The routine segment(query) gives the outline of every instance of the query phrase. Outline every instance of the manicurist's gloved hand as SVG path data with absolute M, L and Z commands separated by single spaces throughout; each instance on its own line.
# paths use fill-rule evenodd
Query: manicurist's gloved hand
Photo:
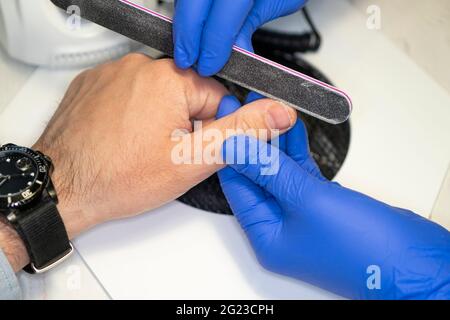
M 251 37 L 258 28 L 264 24 L 279 17 L 293 13 L 299 9 L 305 4 L 306 0 L 185 0 L 176 0 L 174 24 L 175 60 L 178 67 L 185 69 L 198 63 L 198 73 L 203 76 L 210 76 L 220 71 L 229 59 L 232 47 L 235 43 L 244 49 L 251 50 Z
M 450 299 L 450 233 L 442 227 L 409 211 L 393 207 L 325 179 L 310 155 L 304 125 L 299 120 L 294 128 L 284 136 L 280 145 L 284 152 L 271 145 L 248 136 L 236 136 L 228 139 L 223 146 L 223 156 L 230 165 L 219 173 L 223 189 L 234 213 L 249 239 L 261 264 L 269 270 L 305 281 L 350 298 L 387 299 Z M 240 106 L 235 99 L 223 100 L 218 112 L 219 117 L 234 111 Z M 244 157 L 240 157 L 238 152 L 245 152 Z

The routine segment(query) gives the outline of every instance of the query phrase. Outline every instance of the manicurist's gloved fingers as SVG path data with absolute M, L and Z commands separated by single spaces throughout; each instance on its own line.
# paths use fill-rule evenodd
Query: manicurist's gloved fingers
M 241 0 L 237 1 L 223 0 L 215 0 L 212 6 L 206 23 L 203 31 L 200 49 L 200 56 L 198 62 L 198 71 L 201 76 L 210 76 L 220 71 L 228 61 L 234 44 L 242 26 L 244 23 L 248 14 L 252 8 L 254 0 Z
M 244 49 L 250 52 L 254 52 L 253 44 L 252 41 L 252 37 L 254 33 L 262 24 L 260 15 L 258 10 L 253 9 L 247 18 L 238 35 L 236 39 L 236 43 L 235 44 L 239 47 Z
M 227 167 L 218 173 L 224 193 L 237 219 L 249 237 L 251 242 L 256 243 L 262 239 L 273 236 L 274 230 L 279 227 L 281 220 L 281 209 L 278 205 L 273 197 L 251 180 L 231 167 Z M 224 161 L 232 165 L 240 163 L 258 163 L 260 152 L 251 152 L 250 150 L 260 148 L 271 148 L 270 145 L 253 137 L 241 135 L 229 138 L 224 144 L 222 152 Z M 261 163 L 261 174 L 271 174 L 270 164 L 265 169 Z M 264 161 L 264 164 L 269 164 Z
M 235 112 L 241 107 L 241 103 L 240 102 L 235 96 L 229 95 L 224 97 L 219 105 L 218 110 L 216 115 L 216 119 L 220 119 L 225 117 Z
M 185 69 L 190 67 L 195 64 L 199 56 L 200 50 L 200 45 L 203 32 L 203 29 L 209 14 L 213 0 L 177 0 L 175 9 L 175 13 L 173 29 L 174 42 L 175 46 L 174 51 L 174 56 L 176 64 L 179 68 Z
M 249 23 L 249 22 L 248 18 L 244 24 L 244 25 L 236 39 L 235 44 L 237 46 L 245 50 L 250 52 L 254 52 L 254 49 L 252 39 L 253 34 L 256 29 L 254 31 L 250 32 L 249 33 L 248 27 L 246 27 Z
M 252 43 L 251 41 L 253 33 L 260 27 L 270 21 L 275 19 L 298 11 L 308 1 L 296 0 L 275 0 L 273 1 L 254 1 L 254 5 L 241 29 L 236 41 L 236 45 L 249 51 L 253 51 Z
M 291 203 L 297 205 L 302 202 L 302 192 L 308 184 L 310 184 L 314 178 L 305 170 L 299 166 L 296 162 L 279 149 L 265 142 L 249 136 L 236 136 L 228 139 L 225 143 L 223 148 L 223 152 L 226 162 L 230 167 L 267 191 L 277 199 L 284 199 L 286 203 Z M 234 150 L 245 150 L 245 159 L 242 159 L 242 151 L 238 154 L 241 158 L 234 159 L 231 155 Z M 244 149 L 244 142 L 251 147 Z
M 252 91 L 247 95 L 245 103 L 248 104 L 258 100 L 266 98 L 264 96 L 258 93 Z
M 302 120 L 298 119 L 296 124 L 289 132 L 285 134 L 286 138 L 286 151 L 287 155 L 297 162 L 300 166 L 312 175 L 321 180 L 326 180 L 321 173 L 319 168 L 314 160 L 311 155 L 309 147 L 308 134 L 305 126 Z
M 253 43 L 252 44 L 252 39 L 251 37 L 249 38 L 246 34 L 240 33 L 236 39 L 236 41 L 235 45 L 250 52 L 254 52 Z
M 267 200 L 267 193 L 258 186 L 243 175 L 238 173 L 232 168 L 227 166 L 218 173 L 222 188 L 224 190 L 227 200 L 231 204 L 233 212 L 237 213 L 246 212 L 247 208 L 256 206 Z M 225 96 L 222 100 L 219 106 L 217 117 L 219 119 L 230 115 L 238 110 L 241 106 L 241 105 L 237 98 L 233 96 Z M 251 219 L 245 215 L 238 215 L 237 216 L 242 225 L 244 226 L 250 223 Z M 245 197 L 245 201 L 236 201 Z
M 241 226 L 248 234 L 252 240 L 268 234 L 273 234 L 269 230 L 274 227 L 281 221 L 281 210 L 273 197 L 269 195 L 262 189 L 252 181 L 244 176 L 231 169 L 233 168 L 227 167 L 218 173 L 221 181 L 221 186 L 233 212 Z
M 245 212 L 249 213 L 247 209 L 255 207 L 268 199 L 268 193 L 262 189 L 243 175 L 228 166 L 218 172 L 221 185 L 227 199 L 231 206 L 233 212 L 238 213 Z M 230 115 L 238 110 L 241 106 L 241 104 L 237 98 L 233 96 L 226 96 L 221 100 L 216 117 L 219 119 Z M 247 214 L 236 214 L 237 217 L 243 227 L 248 224 L 251 224 L 251 215 L 247 217 Z M 264 97 L 258 94 L 250 93 L 246 100 L 247 105 Z M 242 198 L 245 194 L 246 201 L 236 201 Z

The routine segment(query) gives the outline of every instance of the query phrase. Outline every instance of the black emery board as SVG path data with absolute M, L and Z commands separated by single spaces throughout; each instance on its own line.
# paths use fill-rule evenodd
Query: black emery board
M 352 102 L 348 95 L 341 90 L 257 55 L 235 46 L 230 59 L 226 66 L 218 73 L 219 77 L 261 94 L 265 96 L 282 102 L 300 111 L 332 124 L 338 124 L 346 121 L 350 116 L 352 109 Z M 74 5 L 79 7 L 81 17 L 91 21 L 173 57 L 172 19 L 127 0 L 50 0 L 57 6 L 65 10 Z

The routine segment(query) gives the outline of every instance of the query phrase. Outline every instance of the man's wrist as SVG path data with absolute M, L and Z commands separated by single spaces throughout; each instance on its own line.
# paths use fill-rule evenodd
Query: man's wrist
M 31 262 L 25 244 L 15 229 L 4 217 L 0 217 L 0 247 L 9 261 L 14 272 L 18 272 Z M 83 215 L 77 212 L 69 212 L 63 209 L 58 206 L 59 211 L 64 223 L 69 239 L 71 240 L 89 227 L 79 218 Z
M 13 227 L 8 223 L 4 217 L 0 217 L 0 246 L 3 252 L 10 263 L 13 270 L 17 272 L 24 268 L 29 262 L 29 256 L 23 241 Z
M 52 175 L 52 179 L 54 183 L 57 194 L 60 201 L 57 207 L 59 213 L 62 219 L 69 238 L 71 240 L 94 225 L 94 224 L 85 219 L 85 215 L 81 208 L 74 208 L 73 203 L 76 203 L 71 195 L 71 189 L 63 187 L 65 178 L 67 174 L 61 174 L 65 171 L 61 168 L 57 168 Z M 23 241 L 13 226 L 9 223 L 5 217 L 0 215 L 0 247 L 9 261 L 14 272 L 18 272 L 30 263 L 29 254 Z M 36 148 L 32 148 L 35 150 L 40 150 Z
M 62 146 L 55 147 L 54 145 L 48 145 L 43 143 L 39 140 L 31 149 L 38 150 L 52 159 L 54 169 L 51 178 L 57 195 L 59 200 L 57 207 L 67 232 L 69 239 L 71 240 L 101 222 L 94 221 L 94 216 L 87 213 L 86 208 L 84 204 L 86 196 L 79 196 L 80 192 L 77 187 L 81 174 L 78 170 L 78 165 L 74 165 L 70 159 L 64 158 L 64 152 L 61 152 Z

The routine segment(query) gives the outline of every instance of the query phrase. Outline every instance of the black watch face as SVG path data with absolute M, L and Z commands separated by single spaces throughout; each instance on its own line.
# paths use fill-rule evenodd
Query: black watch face
M 29 149 L 15 146 L 5 147 L 0 149 L 0 208 L 9 208 L 22 205 L 32 200 L 36 194 L 41 192 L 47 179 L 47 173 L 48 169 L 45 161 L 41 155 Z

